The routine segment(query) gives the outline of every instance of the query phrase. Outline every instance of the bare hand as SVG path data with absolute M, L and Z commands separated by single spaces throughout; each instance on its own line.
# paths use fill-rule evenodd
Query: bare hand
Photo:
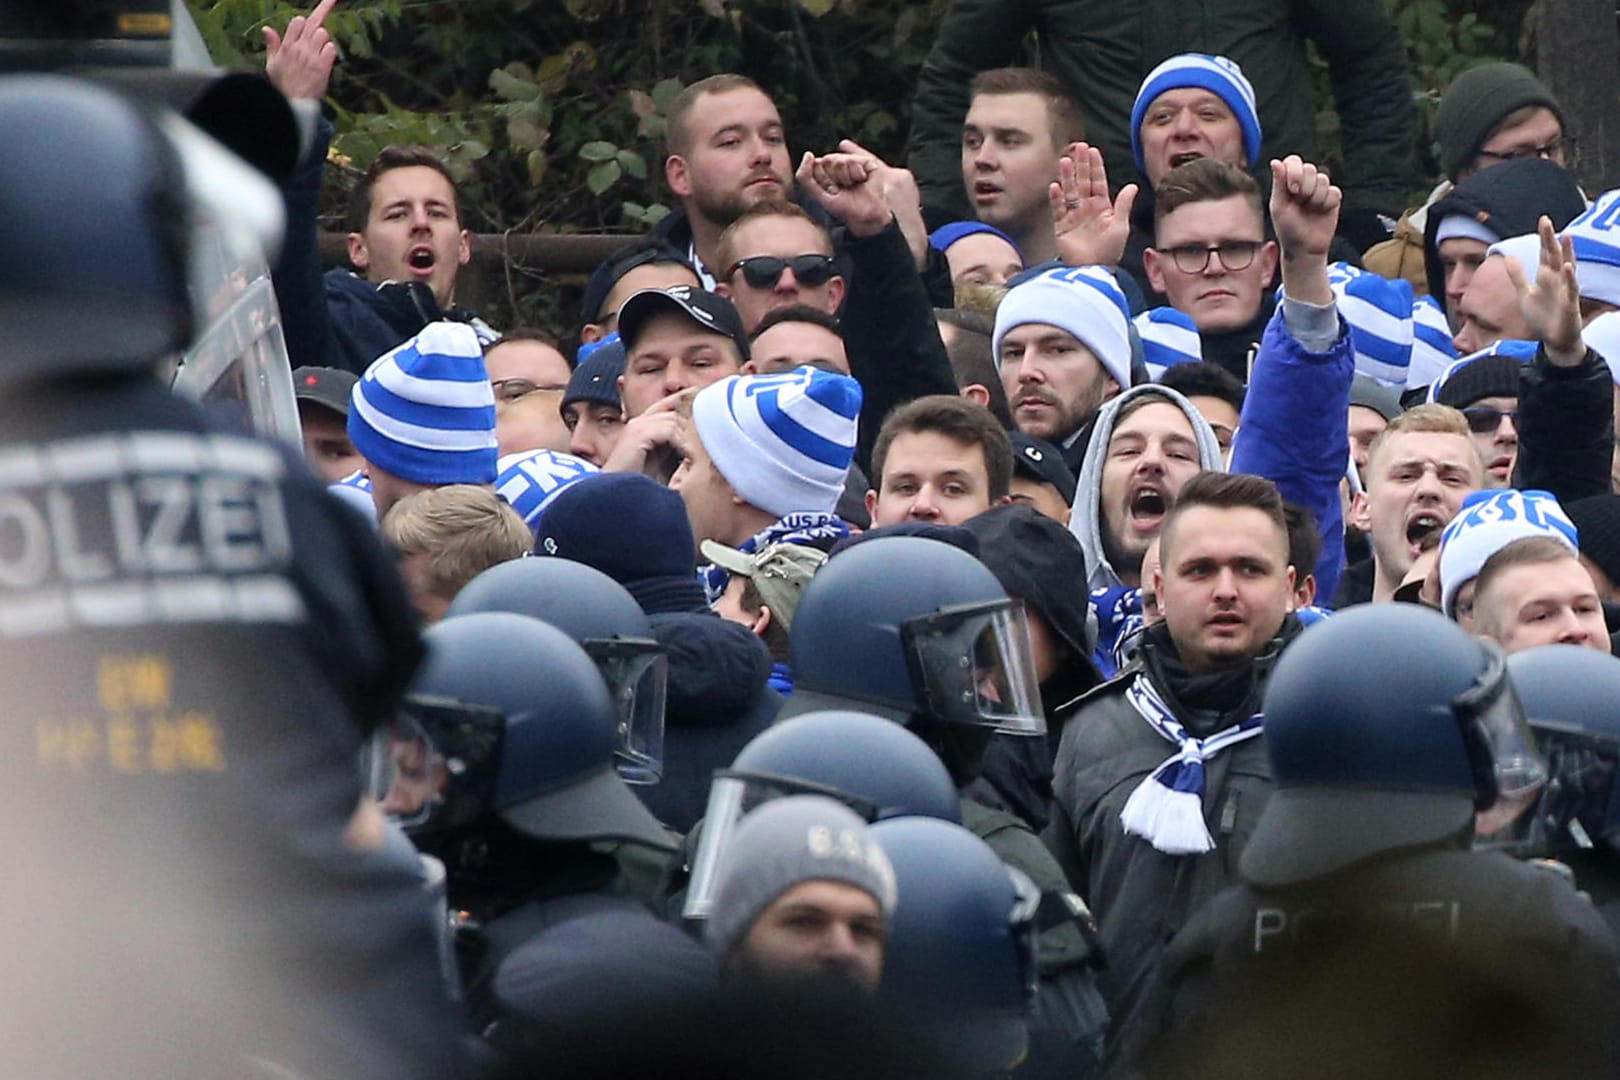
M 664 483 L 673 469 L 672 460 L 678 465 L 680 443 L 687 422 L 678 410 L 682 401 L 692 396 L 691 391 L 682 391 L 659 400 L 640 415 L 626 422 L 617 443 L 602 465 L 603 472 L 644 473 Z
M 818 157 L 806 151 L 796 174 L 797 182 L 832 216 L 844 224 L 855 237 L 875 236 L 887 227 L 894 216 L 885 199 L 879 175 L 881 161 L 867 154 L 836 153 Z
M 920 191 L 914 175 L 910 170 L 888 164 L 853 140 L 844 139 L 839 142 L 839 151 L 863 155 L 878 163 L 878 179 L 881 184 L 884 198 L 897 223 L 920 270 L 926 265 L 929 244 L 927 228 L 922 215 Z
M 320 0 L 308 17 L 296 16 L 290 21 L 284 37 L 269 26 L 262 28 L 267 50 L 266 73 L 273 84 L 289 99 L 320 99 L 325 96 L 337 55 L 337 47 L 322 24 L 337 0 Z
M 1116 267 L 1123 256 L 1130 232 L 1130 214 L 1139 190 L 1134 183 L 1122 188 L 1116 200 L 1110 200 L 1105 166 L 1100 151 L 1084 143 L 1072 143 L 1059 163 L 1059 180 L 1049 186 L 1049 195 L 1058 255 L 1067 266 L 1098 265 Z
M 1326 276 L 1328 254 L 1337 226 L 1342 194 L 1325 172 L 1294 154 L 1284 159 L 1271 161 L 1273 185 L 1270 202 L 1271 221 L 1281 250 L 1283 283 L 1286 294 L 1296 299 L 1323 305 L 1333 303 L 1333 295 Z
M 1541 242 L 1540 263 L 1534 283 L 1529 283 L 1518 258 L 1505 257 L 1505 267 L 1517 294 L 1520 312 L 1537 340 L 1545 346 L 1550 362 L 1559 367 L 1575 367 L 1585 358 L 1585 348 L 1580 335 L 1582 327 L 1575 259 L 1571 237 L 1557 237 L 1549 217 L 1543 215 L 1538 222 L 1538 234 Z

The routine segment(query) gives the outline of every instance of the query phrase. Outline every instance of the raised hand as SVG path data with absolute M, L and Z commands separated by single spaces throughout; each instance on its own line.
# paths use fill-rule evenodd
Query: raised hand
M 881 177 L 882 162 L 871 155 L 841 152 L 820 156 L 805 152 L 796 173 L 798 184 L 830 214 L 844 224 L 855 237 L 868 237 L 882 232 L 894 217 L 885 197 Z
M 851 139 L 842 139 L 838 145 L 841 152 L 862 155 L 878 163 L 878 178 L 881 183 L 884 197 L 920 269 L 925 265 L 928 251 L 928 231 L 922 215 L 920 192 L 914 175 L 910 170 L 889 164 Z
M 683 390 L 659 400 L 638 416 L 626 422 L 617 443 L 602 465 L 603 472 L 643 473 L 663 484 L 680 462 L 680 441 L 689 422 L 681 415 L 681 405 L 695 395 L 695 391 Z
M 290 22 L 284 35 L 267 26 L 262 28 L 267 50 L 266 73 L 273 84 L 289 99 L 320 99 L 325 96 L 337 55 L 337 48 L 323 24 L 337 0 L 320 0 L 309 16 L 296 16 Z
M 1284 159 L 1271 161 L 1273 183 L 1270 201 L 1270 216 L 1281 252 L 1283 284 L 1286 294 L 1296 299 L 1322 305 L 1332 304 L 1333 296 L 1326 272 L 1329 251 L 1337 226 L 1343 194 L 1326 172 L 1293 154 Z
M 1049 196 L 1058 255 L 1067 266 L 1091 265 L 1118 266 L 1130 234 L 1130 214 L 1139 190 L 1136 184 L 1127 184 L 1115 199 L 1110 199 L 1105 166 L 1099 150 L 1082 142 L 1070 144 L 1059 164 L 1059 180 L 1049 186 Z
M 1505 257 L 1505 267 L 1517 294 L 1520 312 L 1536 338 L 1545 346 L 1550 363 L 1563 367 L 1577 366 L 1586 355 L 1580 334 L 1582 327 L 1575 259 L 1571 237 L 1558 237 L 1548 216 L 1539 219 L 1540 263 L 1533 283 L 1529 282 L 1518 258 Z

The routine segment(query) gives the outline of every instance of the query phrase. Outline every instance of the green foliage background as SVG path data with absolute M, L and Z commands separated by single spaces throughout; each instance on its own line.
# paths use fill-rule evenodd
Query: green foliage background
M 773 95 L 783 113 L 794 151 L 827 149 L 850 136 L 893 162 L 901 158 L 915 78 L 949 0 L 342 0 L 326 23 L 343 51 L 327 105 L 338 131 L 333 150 L 353 169 L 362 169 L 381 146 L 391 142 L 430 144 L 442 151 L 460 180 L 463 218 L 473 232 L 640 232 L 666 214 L 669 196 L 662 182 L 663 111 L 682 85 L 721 70 L 753 76 Z M 1483 55 L 1523 58 L 1534 46 L 1524 28 L 1532 0 L 1385 0 L 1407 43 L 1415 94 L 1425 124 L 1441 89 L 1458 69 Z M 281 28 L 310 6 L 275 0 L 187 0 L 217 62 L 234 67 L 263 66 L 262 27 Z M 563 330 L 573 321 L 573 282 L 547 281 L 519 266 L 510 285 L 480 304 L 496 326 L 525 322 Z M 1316 88 L 1324 146 L 1335 146 L 1337 127 L 1323 69 Z M 343 166 L 328 169 L 334 211 L 347 181 Z

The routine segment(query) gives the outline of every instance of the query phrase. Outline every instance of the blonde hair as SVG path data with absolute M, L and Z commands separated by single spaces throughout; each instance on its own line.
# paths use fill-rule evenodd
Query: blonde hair
M 1425 433 L 1457 435 L 1465 439 L 1470 447 L 1474 448 L 1473 459 L 1479 464 L 1475 472 L 1483 480 L 1484 463 L 1472 439 L 1467 420 L 1459 410 L 1443 404 L 1427 403 L 1418 405 L 1396 416 L 1369 444 L 1367 459 L 1366 477 L 1370 483 L 1374 475 L 1372 466 L 1380 449 L 1396 436 L 1408 433 Z
M 430 592 L 448 603 L 461 588 L 487 568 L 525 555 L 533 547 L 533 534 L 520 515 L 488 488 L 458 483 L 418 492 L 400 500 L 384 517 L 378 531 L 399 556 L 422 556 L 424 583 Z

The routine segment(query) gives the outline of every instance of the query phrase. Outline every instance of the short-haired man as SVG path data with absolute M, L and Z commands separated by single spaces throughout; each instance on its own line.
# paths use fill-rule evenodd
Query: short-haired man
M 990 409 L 1004 428 L 1014 428 L 1006 393 L 991 347 L 994 328 L 994 316 L 955 308 L 934 310 L 936 325 L 948 356 L 958 392 L 963 396 Z
M 828 546 L 849 531 L 834 513 L 854 453 L 855 427 L 861 400 L 860 386 L 850 377 L 807 368 L 772 376 L 736 376 L 704 388 L 693 397 L 677 443 L 683 459 L 668 485 L 682 497 L 697 545 L 710 539 L 749 554 L 779 540 L 822 541 Z M 726 576 L 722 568 L 710 576 L 711 599 L 723 590 Z
M 1224 457 L 1229 461 L 1234 437 L 1239 427 L 1245 396 L 1244 384 L 1228 371 L 1216 364 L 1204 361 L 1170 366 L 1156 382 L 1176 390 L 1193 404 L 1210 424 L 1215 433 Z
M 850 367 L 844 341 L 840 334 L 837 319 L 805 304 L 773 309 L 762 318 L 750 338 L 750 360 L 742 366 L 744 374 L 776 374 L 807 366 L 849 375 Z
M 1065 726 L 1054 770 L 1055 803 L 1046 841 L 1095 915 L 1110 964 L 1098 977 L 1111 1017 L 1110 1043 L 1127 1047 L 1140 1033 L 1135 1028 L 1166 944 L 1200 905 L 1233 881 L 1234 868 L 1271 788 L 1258 714 L 1267 677 L 1283 646 L 1299 629 L 1290 613 L 1295 581 L 1281 494 L 1271 482 L 1257 476 L 1203 472 L 1187 480 L 1160 533 L 1161 563 L 1153 585 L 1164 619 L 1143 633 L 1138 669 L 1092 693 Z
M 745 210 L 761 202 L 786 199 L 791 190 L 793 178 L 783 122 L 773 101 L 755 82 L 739 74 L 723 73 L 694 82 L 675 98 L 666 115 L 665 179 L 681 204 L 679 213 L 668 215 L 652 235 L 685 253 L 707 289 L 715 285 L 714 275 L 724 270 L 717 251 L 721 232 Z
M 1485 469 L 1464 416 L 1447 406 L 1426 403 L 1401 414 L 1372 440 L 1363 474 L 1364 491 L 1356 496 L 1352 515 L 1365 520 L 1373 557 L 1345 570 L 1333 607 L 1341 608 L 1358 602 L 1389 602 L 1421 550 L 1425 535 L 1442 531 L 1461 508 L 1466 497 L 1484 485 Z
M 718 615 L 745 626 L 762 639 L 772 658 L 771 688 L 784 696 L 791 695 L 793 687 L 789 638 L 793 615 L 805 587 L 826 559 L 827 553 L 811 545 L 795 543 L 771 543 L 750 554 L 710 541 L 700 543 L 700 553 L 711 565 L 722 569 L 731 577 L 725 589 L 711 606 Z
M 1111 275 L 1098 267 L 1076 267 L 1045 271 L 1010 289 L 997 310 L 991 346 L 1018 429 L 1064 448 L 1066 462 L 1076 470 L 1086 451 L 1082 434 L 1103 404 L 1129 386 L 1131 354 L 1126 299 Z
M 424 625 L 438 622 L 462 588 L 487 568 L 528 554 L 535 537 L 518 513 L 491 490 L 479 486 L 455 484 L 416 493 L 401 499 L 379 524 L 379 536 L 393 548 L 401 575 Z
M 492 487 L 496 478 L 498 457 L 494 398 L 477 336 L 471 328 L 455 322 L 438 322 L 372 363 L 352 391 L 347 427 L 350 440 L 365 462 L 363 471 L 369 482 L 378 522 L 384 520 L 392 506 L 407 495 L 448 484 L 473 484 Z
M 957 395 L 935 395 L 914 400 L 888 416 L 878 437 L 872 460 L 875 487 L 866 493 L 866 503 L 874 528 L 910 520 L 945 525 L 957 525 L 1008 499 L 1014 455 L 1006 432 L 987 409 Z
M 684 255 L 660 240 L 648 237 L 631 243 L 598 264 L 589 278 L 582 298 L 580 340 L 584 345 L 599 342 L 617 331 L 619 310 L 627 298 L 640 290 L 669 288 L 678 285 L 702 286 L 702 280 Z
M 522 326 L 506 333 L 497 341 L 485 347 L 485 364 L 496 400 L 497 436 L 502 455 L 535 449 L 567 450 L 570 436 L 559 412 L 560 399 L 571 377 L 571 367 L 548 332 Z
M 1544 536 L 1518 539 L 1491 556 L 1480 570 L 1473 599 L 1476 632 L 1498 643 L 1507 654 L 1551 643 L 1578 645 L 1609 652 L 1610 643 L 1600 600 L 1593 580 L 1578 558 L 1561 539 Z
M 840 311 L 846 292 L 846 283 L 835 265 L 833 242 L 827 230 L 798 205 L 783 200 L 758 203 L 741 213 L 720 235 L 716 251 L 721 263 L 713 268 L 716 281 L 715 291 L 733 301 L 746 329 L 752 332 L 769 311 L 798 304 L 812 307 L 831 316 Z
M 704 940 L 719 961 L 721 981 L 759 995 L 798 991 L 835 995 L 875 993 L 881 978 L 888 923 L 896 902 L 894 872 L 885 855 L 868 833 L 864 820 L 840 802 L 819 795 L 797 795 L 771 801 L 745 815 L 724 853 L 711 912 L 704 926 Z
M 1191 317 L 1200 332 L 1202 359 L 1219 364 L 1242 381 L 1248 379 L 1248 364 L 1273 309 L 1272 286 L 1279 259 L 1278 244 L 1268 239 L 1260 185 L 1243 169 L 1214 157 L 1200 157 L 1169 171 L 1157 186 L 1153 214 L 1153 244 L 1142 253 L 1146 278 L 1154 290 L 1165 295 L 1170 305 Z
M 979 73 L 971 82 L 969 107 L 962 125 L 961 154 L 963 183 L 978 220 L 1007 233 L 1024 265 L 1035 265 L 1055 259 L 1057 252 L 1049 194 L 1051 184 L 1059 179 L 1059 159 L 1086 135 L 1082 112 L 1051 74 L 1028 68 L 1000 68 Z

